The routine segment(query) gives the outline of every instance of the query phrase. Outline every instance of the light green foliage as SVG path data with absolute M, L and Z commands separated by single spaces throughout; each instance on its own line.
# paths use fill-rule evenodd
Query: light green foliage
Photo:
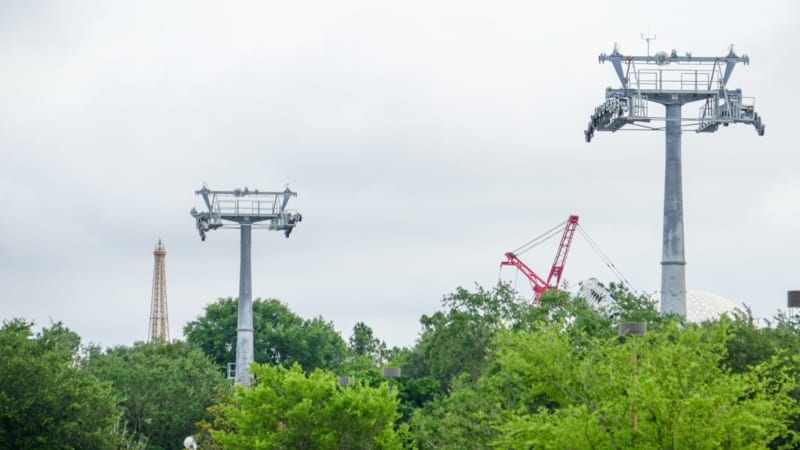
M 497 331 L 489 345 L 479 376 L 464 374 L 451 384 L 448 396 L 440 396 L 415 411 L 409 424 L 419 449 L 540 448 L 753 448 L 792 446 L 797 440 L 791 429 L 799 413 L 795 390 L 798 359 L 774 350 L 776 345 L 798 345 L 797 328 L 784 324 L 771 331 L 760 331 L 756 336 L 770 351 L 758 358 L 747 352 L 748 365 L 732 370 L 727 349 L 733 345 L 745 350 L 755 332 L 739 321 L 731 322 L 725 319 L 699 326 L 683 324 L 679 318 L 659 316 L 651 300 L 618 288 L 612 290 L 620 301 L 603 311 L 594 310 L 583 299 L 571 298 L 567 293 L 551 291 L 541 297 L 541 306 L 526 313 L 531 323 L 511 322 Z M 616 325 L 621 321 L 648 320 L 648 334 L 643 337 L 619 338 Z M 632 429 L 632 413 L 636 418 L 636 429 Z
M 501 369 L 495 376 L 501 376 L 519 390 L 520 408 L 514 418 L 499 427 L 500 435 L 491 443 L 502 448 L 763 448 L 779 437 L 787 438 L 787 426 L 798 405 L 788 394 L 796 382 L 784 372 L 768 374 L 769 365 L 759 366 L 746 373 L 731 373 L 722 363 L 726 355 L 725 345 L 729 337 L 727 320 L 713 326 L 680 328 L 676 325 L 625 340 L 592 338 L 582 341 L 580 346 L 556 325 L 534 333 L 507 333 L 497 340 L 497 361 Z M 635 413 L 637 423 L 636 430 L 632 426 L 632 417 Z
M 124 422 L 118 422 L 111 427 L 108 431 L 110 444 L 108 449 L 117 450 L 147 450 L 147 438 L 145 437 L 129 431 Z
M 287 366 L 297 363 L 308 371 L 318 368 L 334 368 L 339 366 L 345 358 L 346 346 L 344 341 L 331 324 L 318 317 L 310 320 L 304 320 L 289 310 L 287 306 L 274 299 L 262 300 L 257 298 L 253 303 L 254 349 L 255 362 Z M 189 344 L 203 350 L 223 372 L 229 363 L 235 362 L 237 317 L 237 299 L 233 298 L 219 299 L 206 307 L 204 314 L 184 327 L 184 333 Z
M 135 434 L 147 437 L 147 448 L 153 450 L 174 448 L 195 431 L 195 422 L 211 418 L 206 409 L 214 403 L 216 391 L 228 385 L 216 368 L 200 350 L 190 348 L 184 343 L 177 341 L 169 344 L 146 344 L 140 342 L 131 347 L 119 346 L 103 352 L 98 348 L 90 348 L 84 366 L 89 372 L 112 385 L 123 413 L 123 420 Z
M 32 324 L 19 320 L 4 322 L 0 331 L 0 447 L 12 449 L 74 449 L 107 448 L 111 444 L 109 431 L 117 421 L 119 416 L 114 399 L 109 388 L 84 371 L 76 362 L 80 338 L 58 322 L 34 336 L 31 329 Z
M 362 383 L 351 386 L 339 386 L 333 374 L 318 370 L 306 375 L 298 365 L 289 368 L 255 364 L 251 367 L 257 383 L 251 388 L 237 387 L 233 401 L 217 406 L 219 414 L 210 433 L 220 446 L 227 449 L 394 449 L 401 448 L 402 433 L 394 430 L 394 422 L 398 418 L 396 397 L 389 392 L 387 384 L 374 388 Z

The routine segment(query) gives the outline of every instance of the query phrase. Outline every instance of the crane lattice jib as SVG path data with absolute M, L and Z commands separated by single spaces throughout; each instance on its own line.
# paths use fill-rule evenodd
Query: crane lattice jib
M 501 262 L 501 266 L 513 266 L 523 273 L 529 281 L 534 292 L 534 296 L 533 300 L 534 304 L 538 304 L 539 297 L 548 290 L 557 287 L 560 281 L 575 231 L 578 225 L 579 216 L 575 215 L 570 215 L 564 228 L 557 252 L 547 280 L 546 281 L 520 259 L 515 252 L 505 252 L 506 260 Z M 556 235 L 551 232 L 565 225 L 562 223 L 522 246 L 523 252 L 543 242 L 543 237 L 548 238 Z
M 505 255 L 507 259 L 501 262 L 501 266 L 514 266 L 527 277 L 530 282 L 535 294 L 534 299 L 537 300 L 540 295 L 547 290 L 549 284 L 523 262 L 512 252 L 507 252 Z
M 547 282 L 547 286 L 557 287 L 560 283 L 564 267 L 572 241 L 575 232 L 578 225 L 579 216 L 575 215 L 571 215 L 568 220 L 552 267 Z

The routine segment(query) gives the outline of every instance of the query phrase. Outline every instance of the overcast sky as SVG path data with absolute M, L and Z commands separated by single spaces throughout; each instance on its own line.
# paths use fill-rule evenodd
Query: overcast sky
M 577 213 L 582 225 L 638 291 L 660 290 L 664 132 L 598 133 L 589 145 L 582 135 L 592 109 L 604 101 L 604 88 L 619 85 L 611 65 L 597 62 L 618 41 L 624 54 L 646 54 L 640 32 L 656 33 L 651 52 L 674 49 L 700 56 L 723 56 L 731 45 L 751 58 L 750 66 L 738 65 L 728 85 L 752 97 L 767 126 L 764 138 L 747 125 L 730 126 L 714 134 L 683 133 L 687 288 L 713 292 L 750 306 L 759 317 L 771 317 L 786 305 L 786 290 L 800 289 L 800 191 L 796 87 L 800 50 L 800 3 L 794 1 L 656 2 L 404 1 L 342 0 L 278 2 L 129 2 L 5 1 L 0 7 L 0 319 L 23 317 L 42 325 L 61 320 L 88 342 L 124 346 L 147 337 L 155 243 L 161 238 L 165 245 L 171 337 L 182 338 L 182 327 L 218 297 L 238 296 L 239 235 L 236 230 L 215 230 L 201 243 L 188 210 L 203 204 L 193 193 L 206 182 L 211 189 L 283 190 L 286 183 L 299 194 L 289 204 L 305 217 L 290 239 L 264 229 L 253 232 L 253 297 L 278 298 L 304 318 L 321 315 L 347 338 L 355 322 L 364 321 L 390 345 L 412 345 L 419 334 L 419 316 L 438 310 L 442 296 L 460 287 L 496 284 L 503 254 Z M 582 237 L 576 235 L 563 278 L 573 284 L 590 277 L 612 282 L 615 278 Z M 558 244 L 553 241 L 524 257 L 539 274 L 547 274 Z M 695 117 L 700 104 L 689 104 L 682 114 Z M 520 280 L 516 288 L 529 296 L 529 286 Z M 663 107 L 651 104 L 651 114 L 662 115 Z M 513 281 L 511 268 L 499 275 Z

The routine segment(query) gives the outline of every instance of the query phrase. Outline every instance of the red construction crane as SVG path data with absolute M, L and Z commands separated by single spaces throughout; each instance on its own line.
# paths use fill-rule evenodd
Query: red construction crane
M 575 215 L 570 215 L 567 221 L 556 226 L 513 251 L 505 253 L 506 260 L 501 262 L 501 266 L 514 266 L 528 278 L 534 291 L 533 303 L 538 304 L 539 297 L 549 289 L 556 288 L 560 282 L 567 256 L 572 242 L 573 236 L 578 225 L 579 216 Z M 561 227 L 564 227 L 563 232 L 553 265 L 546 281 L 539 276 L 529 267 L 519 259 L 519 255 L 538 245 L 557 234 Z

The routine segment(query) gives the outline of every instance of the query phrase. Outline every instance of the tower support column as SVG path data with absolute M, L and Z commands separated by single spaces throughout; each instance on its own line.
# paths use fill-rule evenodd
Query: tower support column
M 665 104 L 666 110 L 666 149 L 665 172 L 664 209 L 662 252 L 661 313 L 678 313 L 685 317 L 686 313 L 686 304 L 685 257 L 683 212 L 681 145 L 681 103 Z
M 251 223 L 242 221 L 241 226 L 240 278 L 238 306 L 237 335 L 235 378 L 235 383 L 247 386 L 251 385 L 251 378 L 249 366 L 254 360 L 253 321 L 251 264 Z

